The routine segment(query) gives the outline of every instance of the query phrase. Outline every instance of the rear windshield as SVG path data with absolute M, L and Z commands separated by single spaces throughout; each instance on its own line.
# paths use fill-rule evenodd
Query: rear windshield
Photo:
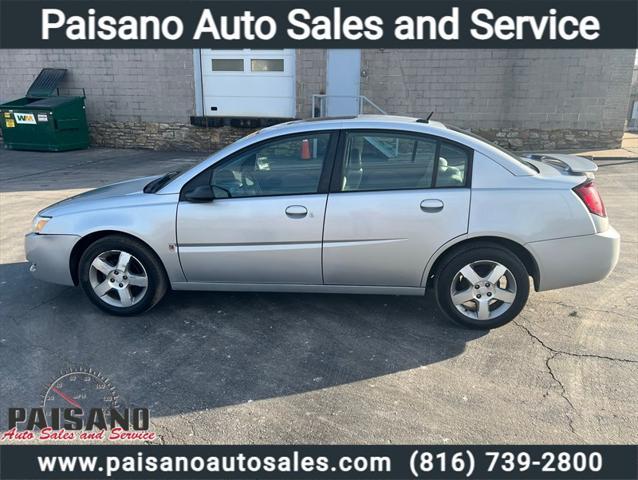
M 456 132 L 462 133 L 469 136 L 488 144 L 510 158 L 531 168 L 538 173 L 538 168 L 531 163 L 527 161 L 523 158 L 508 150 L 495 143 L 488 140 L 483 137 L 472 132 L 468 130 L 462 129 L 456 126 L 446 125 L 447 128 Z

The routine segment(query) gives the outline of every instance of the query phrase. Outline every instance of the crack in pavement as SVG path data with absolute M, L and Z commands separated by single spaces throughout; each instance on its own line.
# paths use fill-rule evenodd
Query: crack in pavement
M 566 413 L 565 415 L 567 419 L 569 428 L 573 434 L 581 438 L 575 429 L 573 415 L 577 414 L 577 410 L 569 397 L 565 386 L 552 369 L 551 362 L 559 355 L 574 357 L 592 358 L 617 362 L 638 364 L 638 361 L 626 359 L 622 359 L 592 354 L 580 354 L 556 349 L 548 345 L 528 328 L 524 325 L 516 321 L 512 322 L 521 329 L 531 338 L 543 348 L 550 353 L 545 361 L 545 365 L 548 372 L 553 381 L 559 386 L 561 396 L 568 405 L 572 414 Z
M 545 366 L 551 378 L 559 387 L 561 396 L 569 406 L 570 411 L 574 414 L 576 413 L 576 408 L 568 397 L 566 388 L 554 372 L 550 364 L 550 363 L 560 352 L 557 351 L 549 347 L 539 338 L 535 335 L 525 326 L 513 320 L 513 323 L 526 332 L 529 337 L 530 337 L 550 353 L 550 354 L 545 360 Z M 565 414 L 569 428 L 572 433 L 580 438 L 574 427 L 574 420 L 571 414 L 567 412 Z
M 576 353 L 554 348 L 548 345 L 536 335 L 530 331 L 527 327 L 516 321 L 512 322 L 525 331 L 529 336 L 535 340 L 546 349 L 554 354 L 553 356 L 562 355 L 581 358 L 591 358 L 631 364 L 638 364 L 638 360 L 620 358 L 588 353 Z
M 551 360 L 553 360 L 559 353 L 554 352 L 545 360 L 545 364 L 549 374 L 554 381 L 559 386 L 561 390 L 560 394 L 562 398 L 566 401 L 570 408 L 573 413 L 576 413 L 576 409 L 575 407 L 567 395 L 567 391 L 563 383 L 558 378 L 555 374 L 550 364 Z M 569 427 L 572 433 L 580 437 L 575 430 L 573 417 L 567 413 L 565 415 L 567 418 Z

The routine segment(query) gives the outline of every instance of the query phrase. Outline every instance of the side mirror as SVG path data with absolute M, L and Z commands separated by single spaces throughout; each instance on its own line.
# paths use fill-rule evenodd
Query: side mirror
M 209 185 L 199 185 L 184 194 L 184 198 L 188 201 L 194 203 L 204 203 L 213 201 L 215 197 L 213 191 L 212 187 Z

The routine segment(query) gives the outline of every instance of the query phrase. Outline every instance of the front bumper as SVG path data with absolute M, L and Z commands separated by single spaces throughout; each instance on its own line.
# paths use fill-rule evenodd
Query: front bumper
M 613 227 L 609 227 L 605 232 L 589 235 L 534 242 L 526 244 L 538 263 L 540 280 L 536 291 L 543 291 L 573 286 L 600 281 L 607 277 L 613 270 L 618 261 L 620 250 L 620 235 Z
M 70 269 L 70 258 L 71 252 L 80 237 L 75 235 L 51 235 L 30 233 L 25 236 L 25 249 L 26 257 L 30 264 L 30 270 L 35 278 L 45 281 L 63 285 L 74 285 Z

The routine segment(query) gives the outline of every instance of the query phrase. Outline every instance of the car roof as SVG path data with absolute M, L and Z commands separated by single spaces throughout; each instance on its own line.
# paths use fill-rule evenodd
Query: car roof
M 372 123 L 386 124 L 395 126 L 398 124 L 416 124 L 414 123 L 426 124 L 434 128 L 446 129 L 445 124 L 435 121 L 420 119 L 416 117 L 389 115 L 358 114 L 360 115 L 346 116 L 323 117 L 295 120 L 288 122 L 274 125 L 260 130 L 263 132 L 268 132 L 286 129 L 293 127 L 301 127 L 307 125 L 327 127 L 332 126 L 336 128 L 346 128 L 362 126 L 367 126 Z

